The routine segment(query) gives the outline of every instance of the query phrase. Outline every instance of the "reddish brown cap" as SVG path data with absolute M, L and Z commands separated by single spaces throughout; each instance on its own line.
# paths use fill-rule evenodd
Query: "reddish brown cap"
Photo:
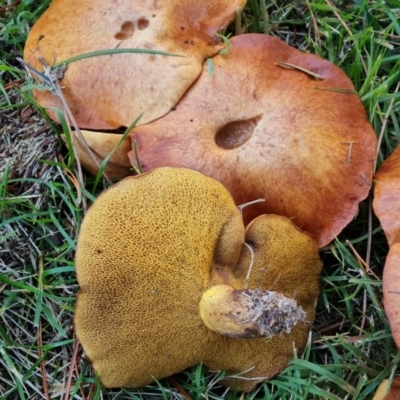
M 357 211 L 359 202 L 367 196 L 370 188 L 376 144 L 376 137 L 368 121 L 367 116 L 350 80 L 339 68 L 316 56 L 299 51 L 271 36 L 251 34 L 233 37 L 228 55 L 217 55 L 213 60 L 213 74 L 206 63 L 200 77 L 177 105 L 175 110 L 153 123 L 135 128 L 131 136 L 138 146 L 140 161 L 145 169 L 168 165 L 192 168 L 215 178 L 226 186 L 238 205 L 263 197 L 267 201 L 245 208 L 244 215 L 246 223 L 262 213 L 273 213 L 288 216 L 300 228 L 311 233 L 321 246 L 331 241 L 351 220 Z M 305 72 L 281 63 L 287 63 L 311 72 Z
M 400 147 L 398 147 L 392 154 L 382 165 L 374 178 L 374 197 L 373 206 L 375 213 L 379 219 L 388 240 L 390 248 L 385 264 L 383 276 L 383 282 L 384 305 L 393 336 L 397 346 L 400 350 Z
M 400 146 L 395 149 L 395 150 L 390 157 L 386 159 L 374 177 L 374 197 L 373 206 L 375 213 L 379 219 L 383 229 L 387 237 L 390 246 L 394 243 L 400 243 Z
M 167 113 L 177 102 L 199 75 L 204 60 L 215 55 L 222 48 L 220 40 L 213 33 L 226 26 L 234 17 L 237 9 L 245 4 L 244 0 L 213 0 L 205 2 L 182 0 L 176 0 L 165 2 L 149 0 L 136 1 L 122 0 L 117 2 L 101 0 L 54 0 L 50 6 L 33 27 L 26 42 L 24 60 L 39 70 L 43 70 L 42 59 L 50 66 L 75 56 L 100 50 L 121 49 L 138 49 L 157 50 L 177 54 L 183 57 L 125 53 L 99 56 L 70 63 L 60 84 L 68 102 L 80 127 L 91 129 L 111 129 L 129 125 L 143 113 L 140 123 L 146 123 Z M 60 107 L 57 99 L 50 91 L 35 91 L 35 97 L 43 107 Z

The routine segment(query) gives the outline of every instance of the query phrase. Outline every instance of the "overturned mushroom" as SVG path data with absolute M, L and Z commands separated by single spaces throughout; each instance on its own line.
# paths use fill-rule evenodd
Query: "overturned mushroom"
M 167 113 L 177 102 L 201 72 L 201 65 L 206 58 L 214 56 L 222 48 L 220 39 L 213 34 L 228 24 L 234 17 L 237 8 L 244 5 L 244 0 L 213 0 L 205 2 L 182 0 L 174 0 L 159 2 L 151 0 L 132 1 L 126 0 L 116 2 L 101 0 L 54 0 L 48 9 L 34 25 L 27 39 L 24 54 L 25 61 L 41 72 L 44 67 L 43 63 L 51 66 L 76 56 L 97 51 L 120 51 L 136 49 L 167 52 L 178 56 L 124 53 L 99 55 L 70 63 L 60 83 L 63 88 L 63 92 L 80 127 L 92 129 L 113 129 L 129 125 L 143 113 L 140 123 L 149 122 Z M 35 91 L 36 100 L 44 107 L 60 107 L 59 100 L 49 91 Z M 49 113 L 55 119 L 55 113 Z
M 297 229 L 288 218 L 264 214 L 251 223 L 245 231 L 240 213 L 226 189 L 218 182 L 195 171 L 173 168 L 160 168 L 135 177 L 128 177 L 100 195 L 86 216 L 79 235 L 76 258 L 77 275 L 80 286 L 75 315 L 75 331 L 104 386 L 139 387 L 202 362 L 210 369 L 228 371 L 223 385 L 249 391 L 258 383 L 282 371 L 293 356 L 294 348 L 301 353 L 307 341 L 319 290 L 319 275 L 321 267 L 317 243 L 307 234 Z
M 388 240 L 390 248 L 384 267 L 382 284 L 383 284 L 384 305 L 394 340 L 400 350 L 400 145 L 382 165 L 374 178 L 374 197 L 373 206 L 375 213 L 379 219 Z
M 367 115 L 350 81 L 339 68 L 316 56 L 303 53 L 270 36 L 251 34 L 233 37 L 228 55 L 218 55 L 213 58 L 213 71 L 205 64 L 202 74 L 178 104 L 174 111 L 152 123 L 135 128 L 131 136 L 138 148 L 140 161 L 145 169 L 161 166 L 175 166 L 192 168 L 215 178 L 227 187 L 238 205 L 256 198 L 266 198 L 265 202 L 244 210 L 245 223 L 251 221 L 255 216 L 265 213 L 275 213 L 292 218 L 294 223 L 311 234 L 322 246 L 331 241 L 354 217 L 360 201 L 366 197 L 370 188 L 376 143 L 376 137 L 367 119 Z

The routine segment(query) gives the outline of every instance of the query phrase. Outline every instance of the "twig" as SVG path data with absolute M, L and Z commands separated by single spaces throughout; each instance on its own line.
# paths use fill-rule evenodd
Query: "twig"
M 65 392 L 64 400 L 68 400 L 70 391 L 71 390 L 71 386 L 73 374 L 75 368 L 75 364 L 76 363 L 72 362 L 70 364 L 68 376 L 66 385 Z M 75 341 L 73 345 L 73 349 L 72 360 L 76 359 L 78 351 L 79 345 L 78 341 L 76 338 L 75 332 L 73 336 L 75 340 Z
M 38 354 L 39 358 L 43 358 L 40 363 L 40 369 L 42 377 L 43 386 L 43 390 L 46 400 L 50 400 L 50 396 L 48 386 L 46 369 L 45 364 L 43 357 L 43 352 L 42 348 L 43 344 L 42 337 L 42 325 L 41 320 L 39 320 L 38 333 Z
M 351 160 L 352 151 L 353 145 L 355 142 L 344 142 L 340 144 L 350 145 L 349 146 L 348 154 L 346 160 L 346 165 L 349 165 Z
M 379 277 L 375 274 L 367 263 L 362 258 L 358 253 L 351 242 L 348 240 L 346 240 L 346 243 L 352 251 L 365 275 L 366 277 L 367 275 L 367 271 L 369 275 L 373 275 L 376 280 L 379 281 L 380 281 Z
M 186 400 L 192 400 L 192 399 L 189 395 L 182 387 L 177 381 L 174 377 L 169 377 L 168 379 L 170 382 L 178 391 Z
M 342 330 L 343 326 L 349 326 L 351 325 L 351 321 L 350 319 L 346 319 L 348 320 L 341 321 L 325 327 L 324 328 L 320 328 L 316 326 L 315 327 L 316 330 L 321 334 L 332 331 L 334 331 L 336 332 L 338 328 Z M 319 341 L 314 341 L 314 343 L 317 343 Z
M 318 80 L 324 80 L 324 78 L 320 75 L 301 67 L 289 63 L 278 61 L 275 63 L 279 66 L 284 68 L 296 70 L 302 72 L 311 77 Z
M 321 38 L 320 36 L 320 32 L 318 28 L 317 22 L 309 2 L 309 0 L 306 0 L 306 3 L 310 13 L 313 24 L 315 34 L 316 38 L 316 42 L 320 45 Z
M 13 81 L 10 82 L 5 85 L 4 86 L 4 90 L 8 91 L 9 90 L 13 88 L 20 88 L 20 84 L 24 82 L 24 78 L 20 78 L 20 79 Z
M 250 276 L 254 262 L 254 252 L 252 248 L 248 243 L 244 242 L 245 245 L 249 250 L 251 254 L 251 258 L 249 267 L 245 279 L 245 283 L 244 287 L 246 291 L 248 288 L 248 284 Z
M 236 207 L 241 211 L 239 212 L 242 212 L 245 207 L 255 204 L 260 203 L 265 201 L 265 199 L 258 199 L 256 200 L 255 200 L 242 204 Z
M 43 358 L 43 352 L 42 348 L 43 344 L 42 335 L 42 325 L 41 320 L 39 320 L 38 333 L 38 355 L 41 360 L 40 365 L 40 369 L 42 377 L 43 386 L 43 390 L 46 400 L 50 400 L 50 398 L 48 386 L 46 369 L 45 362 Z M 38 282 L 39 288 L 42 292 L 43 288 L 42 277 L 44 267 L 43 262 L 43 256 L 40 256 L 39 261 L 39 265 Z
M 82 194 L 81 185 L 80 187 L 79 182 L 75 176 L 68 168 L 64 168 L 64 173 L 70 181 L 74 186 L 77 192 L 77 202 L 78 204 L 81 202 Z
M 380 35 L 385 35 L 383 36 L 389 37 L 395 39 L 400 39 L 400 36 L 398 35 L 390 34 L 386 32 L 372 30 L 374 31 L 371 31 Z
M 11 11 L 12 9 L 17 7 L 19 3 L 21 3 L 22 0 L 15 0 L 14 2 L 1 8 L 0 11 L 0 16 L 4 15 L 7 11 Z
M 94 390 L 93 391 L 95 384 L 94 382 L 89 385 L 88 396 L 87 398 L 84 392 L 84 388 L 82 384 L 80 385 L 80 389 L 81 395 L 83 400 L 91 399 L 92 398 L 91 394 Z M 74 352 L 75 356 L 72 361 L 74 365 L 75 372 L 77 377 L 80 375 L 80 371 L 79 360 L 78 352 Z M 77 344 L 78 349 L 79 348 L 79 344 L 78 340 L 76 340 Z M 74 332 L 74 336 L 76 339 L 76 336 Z

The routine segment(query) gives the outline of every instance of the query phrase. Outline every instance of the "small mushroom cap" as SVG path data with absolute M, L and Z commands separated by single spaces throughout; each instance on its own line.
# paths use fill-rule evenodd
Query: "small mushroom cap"
M 140 161 L 144 168 L 153 168 L 166 165 L 193 168 L 217 179 L 229 190 L 238 205 L 259 198 L 266 198 L 265 202 L 244 209 L 244 218 L 246 223 L 262 213 L 273 213 L 288 216 L 300 228 L 310 233 L 322 246 L 331 241 L 354 217 L 360 201 L 366 197 L 370 188 L 376 144 L 376 137 L 368 121 L 367 116 L 350 80 L 338 67 L 314 55 L 303 53 L 270 36 L 250 34 L 233 37 L 228 55 L 219 54 L 213 58 L 214 74 L 205 65 L 200 77 L 177 105 L 174 111 L 152 123 L 135 128 L 131 135 L 138 145 Z M 318 80 L 301 71 L 281 66 L 277 62 L 289 63 L 321 76 L 324 80 Z
M 174 57 L 150 54 L 136 54 L 128 53 L 98 56 L 69 63 L 60 85 L 79 126 L 90 129 L 113 129 L 129 125 L 143 113 L 140 123 L 149 122 L 167 113 L 178 101 L 201 72 L 201 65 L 206 58 L 214 56 L 222 47 L 219 39 L 213 34 L 225 26 L 234 18 L 237 8 L 244 5 L 244 0 L 212 0 L 205 2 L 182 0 L 163 2 L 148 0 L 136 1 L 122 0 L 117 3 L 104 0 L 53 0 L 49 8 L 39 19 L 29 33 L 25 47 L 24 60 L 39 71 L 43 70 L 42 58 L 50 66 L 76 56 L 95 51 L 115 49 L 138 49 L 157 50 L 184 56 Z M 35 91 L 35 98 L 43 107 L 61 107 L 58 99 L 49 91 Z M 56 119 L 55 113 L 49 114 Z
M 388 240 L 390 248 L 385 263 L 382 282 L 383 286 L 384 305 L 392 333 L 393 339 L 400 350 L 400 303 L 399 299 L 400 287 L 400 146 L 398 146 L 392 154 L 384 162 L 374 177 L 374 195 L 373 206 L 375 213 L 379 219 Z
M 111 179 L 120 179 L 132 174 L 132 167 L 127 153 L 133 148 L 130 139 L 122 140 L 123 135 L 103 132 L 80 130 L 83 137 L 96 158 L 99 164 L 112 153 L 104 170 Z M 74 148 L 77 152 L 76 156 L 78 157 L 82 165 L 87 171 L 93 175 L 97 174 L 99 170 L 98 166 L 90 155 L 86 148 L 79 139 L 75 131 L 73 131 L 74 141 Z
M 307 234 L 297 229 L 289 219 L 279 216 L 263 216 L 254 221 L 246 230 L 246 241 L 253 248 L 254 260 L 248 289 L 274 290 L 294 299 L 305 309 L 307 322 L 298 323 L 289 334 L 281 334 L 272 338 L 242 339 L 230 338 L 207 328 L 200 315 L 199 306 L 203 294 L 214 285 L 227 285 L 243 290 L 252 255 L 244 243 L 244 229 L 241 215 L 228 192 L 220 183 L 195 171 L 175 168 L 160 168 L 138 176 L 126 178 L 99 196 L 85 217 L 79 236 L 76 257 L 77 276 L 81 289 L 78 296 L 74 322 L 77 336 L 104 385 L 110 387 L 139 387 L 181 371 L 188 367 L 202 362 L 212 370 L 225 370 L 251 380 L 225 379 L 224 384 L 242 390 L 250 390 L 258 383 L 281 371 L 293 357 L 293 347 L 301 352 L 306 344 L 319 290 L 319 276 L 321 265 L 316 242 Z

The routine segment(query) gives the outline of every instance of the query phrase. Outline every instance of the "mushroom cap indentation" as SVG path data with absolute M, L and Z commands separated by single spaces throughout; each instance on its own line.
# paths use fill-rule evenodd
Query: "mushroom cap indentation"
M 132 36 L 134 32 L 134 23 L 131 21 L 127 21 L 123 23 L 120 28 L 120 31 L 115 34 L 114 37 L 119 40 L 125 40 Z
M 224 149 L 234 149 L 242 145 L 248 141 L 251 137 L 256 126 L 261 117 L 256 117 L 245 120 L 235 121 L 229 122 L 221 128 L 217 132 L 215 139 L 217 146 Z
M 146 29 L 149 25 L 149 20 L 145 18 L 140 18 L 138 21 L 137 26 L 138 24 L 138 28 L 139 30 L 143 30 Z

